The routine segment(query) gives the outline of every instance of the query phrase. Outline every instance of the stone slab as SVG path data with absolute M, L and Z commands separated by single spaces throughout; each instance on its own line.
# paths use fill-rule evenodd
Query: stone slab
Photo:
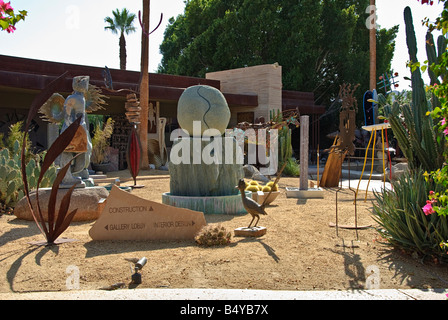
M 101 215 L 89 231 L 90 237 L 94 240 L 183 240 L 194 239 L 195 234 L 206 224 L 204 213 L 182 208 L 178 208 L 160 203 L 144 199 L 122 190 L 118 187 L 113 185 Z
M 101 205 L 102 199 L 107 198 L 109 194 L 108 190 L 103 187 L 91 187 L 87 188 L 77 188 L 73 191 L 68 212 L 70 212 L 75 209 L 79 209 L 72 220 L 73 222 L 94 220 L 99 217 L 102 208 Z M 14 210 L 14 215 L 20 219 L 32 221 L 33 217 L 25 196 L 17 204 Z M 39 190 L 39 201 L 42 213 L 45 221 L 48 221 L 48 203 L 51 192 L 51 188 L 43 188 Z M 56 204 L 56 219 L 61 200 L 68 190 L 69 189 L 59 189 L 58 192 Z M 30 192 L 30 198 L 34 209 L 37 210 L 36 191 Z
M 249 228 L 245 227 L 241 227 L 234 230 L 234 235 L 238 237 L 238 236 L 245 237 L 259 237 L 265 235 L 267 231 L 266 227 L 258 226 L 257 227 L 253 227 Z
M 299 198 L 303 199 L 320 198 L 324 198 L 324 190 L 320 188 L 311 188 L 304 190 L 299 189 L 301 188 L 290 187 L 286 187 L 286 196 L 289 198 Z

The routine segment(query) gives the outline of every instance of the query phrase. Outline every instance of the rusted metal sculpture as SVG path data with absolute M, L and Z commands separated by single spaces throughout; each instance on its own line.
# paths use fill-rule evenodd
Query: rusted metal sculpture
M 126 116 L 132 126 L 130 134 L 128 141 L 127 154 L 126 153 L 128 168 L 134 181 L 134 188 L 141 187 L 137 185 L 136 180 L 140 170 L 142 158 L 142 148 L 140 140 L 137 131 L 137 126 L 140 122 L 140 113 L 141 109 L 136 94 L 132 93 L 127 95 L 127 101 L 125 104 L 126 111 Z
M 340 115 L 339 132 L 334 144 L 329 149 L 325 150 L 329 152 L 328 160 L 327 160 L 320 184 L 321 187 L 336 187 L 339 183 L 341 172 L 341 166 L 347 154 L 348 155 L 354 155 L 355 147 L 353 142 L 355 138 L 357 103 L 354 93 L 359 85 L 353 86 L 349 84 L 343 84 L 340 88 L 339 97 L 342 102 L 342 105 L 340 109 Z
M 36 115 L 41 105 L 47 100 L 67 74 L 65 73 L 59 77 L 48 85 L 40 94 L 38 94 L 31 105 L 24 131 L 24 135 L 22 144 L 21 163 L 21 171 L 25 195 L 34 220 L 39 229 L 46 238 L 46 242 L 40 243 L 46 245 L 52 245 L 71 240 L 58 240 L 58 238 L 68 227 L 77 211 L 77 208 L 68 213 L 71 195 L 76 185 L 75 183 L 64 196 L 62 200 L 59 210 L 56 215 L 56 198 L 60 184 L 68 171 L 71 164 L 71 160 L 60 170 L 52 186 L 50 198 L 48 205 L 48 226 L 47 226 L 40 208 L 39 199 L 39 185 L 45 173 L 58 156 L 65 151 L 72 141 L 80 127 L 82 115 L 75 120 L 65 129 L 48 150 L 42 164 L 40 173 L 37 184 L 36 196 L 37 208 L 33 207 L 30 197 L 26 172 L 25 143 L 29 127 L 33 119 Z

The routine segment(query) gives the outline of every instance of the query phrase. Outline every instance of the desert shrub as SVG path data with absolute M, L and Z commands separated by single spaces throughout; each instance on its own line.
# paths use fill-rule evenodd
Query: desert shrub
M 300 175 L 300 166 L 298 162 L 298 161 L 291 157 L 287 159 L 287 163 L 283 171 L 283 174 L 287 176 L 289 176 L 296 177 Z
M 6 138 L 6 144 L 0 145 L 0 211 L 10 211 L 9 208 L 13 208 L 24 195 L 24 187 L 22 179 L 21 166 L 21 153 L 22 145 L 25 136 L 25 155 L 28 186 L 30 190 L 36 190 L 42 161 L 46 155 L 45 151 L 37 153 L 33 151 L 31 142 L 22 130 L 23 122 L 18 122 L 10 126 L 8 134 Z M 53 163 L 48 169 L 40 183 L 41 188 L 51 186 L 56 177 L 57 169 Z
M 406 172 L 396 181 L 392 182 L 392 190 L 383 190 L 380 192 L 374 192 L 376 202 L 373 203 L 373 218 L 379 225 L 377 229 L 381 236 L 387 240 L 389 244 L 397 248 L 403 249 L 409 252 L 415 252 L 425 257 L 436 257 L 442 260 L 448 261 L 448 254 L 446 249 L 443 244 L 448 238 L 448 224 L 446 216 L 434 214 L 425 214 L 422 208 L 426 205 L 430 191 L 439 192 L 440 186 L 429 179 L 425 179 L 424 173 L 421 169 L 411 172 Z
M 226 245 L 230 243 L 231 239 L 231 232 L 228 232 L 225 227 L 219 224 L 211 224 L 205 226 L 199 231 L 195 237 L 195 240 L 198 245 L 207 246 L 207 247 L 212 246 Z

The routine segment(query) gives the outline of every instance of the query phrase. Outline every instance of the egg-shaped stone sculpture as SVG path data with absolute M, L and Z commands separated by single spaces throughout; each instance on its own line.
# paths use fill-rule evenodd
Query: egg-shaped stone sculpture
M 196 85 L 185 89 L 178 102 L 177 116 L 180 127 L 191 136 L 214 136 L 218 131 L 222 135 L 227 127 L 230 119 L 231 113 L 224 95 L 217 89 L 213 87 L 205 85 Z

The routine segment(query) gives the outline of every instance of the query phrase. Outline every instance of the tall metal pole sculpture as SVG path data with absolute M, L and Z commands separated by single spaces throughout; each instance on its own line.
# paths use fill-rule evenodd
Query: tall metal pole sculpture
M 151 31 L 149 31 L 150 15 L 150 0 L 143 0 L 143 18 L 140 11 L 139 14 L 139 20 L 142 30 L 141 72 L 139 93 L 140 91 L 140 106 L 141 110 L 140 119 L 140 139 L 142 150 L 142 154 L 141 167 L 145 168 L 149 168 L 148 145 L 148 134 L 149 90 L 149 35 L 160 27 L 163 17 L 163 12 L 158 25 Z
M 371 14 L 369 18 L 373 16 L 373 20 L 369 22 L 370 42 L 370 88 L 369 88 L 371 91 L 376 90 L 376 1 L 374 0 L 370 0 L 370 14 Z
M 139 15 L 140 22 L 142 29 L 142 37 L 141 60 L 141 68 L 140 91 L 140 105 L 141 109 L 140 120 L 140 132 L 139 132 L 142 149 L 142 160 L 141 165 L 144 169 L 149 167 L 148 152 L 148 137 L 147 133 L 148 129 L 149 95 L 149 75 L 148 71 L 149 57 L 149 31 L 150 9 L 150 0 L 143 0 L 143 19 L 140 18 L 140 12 Z

